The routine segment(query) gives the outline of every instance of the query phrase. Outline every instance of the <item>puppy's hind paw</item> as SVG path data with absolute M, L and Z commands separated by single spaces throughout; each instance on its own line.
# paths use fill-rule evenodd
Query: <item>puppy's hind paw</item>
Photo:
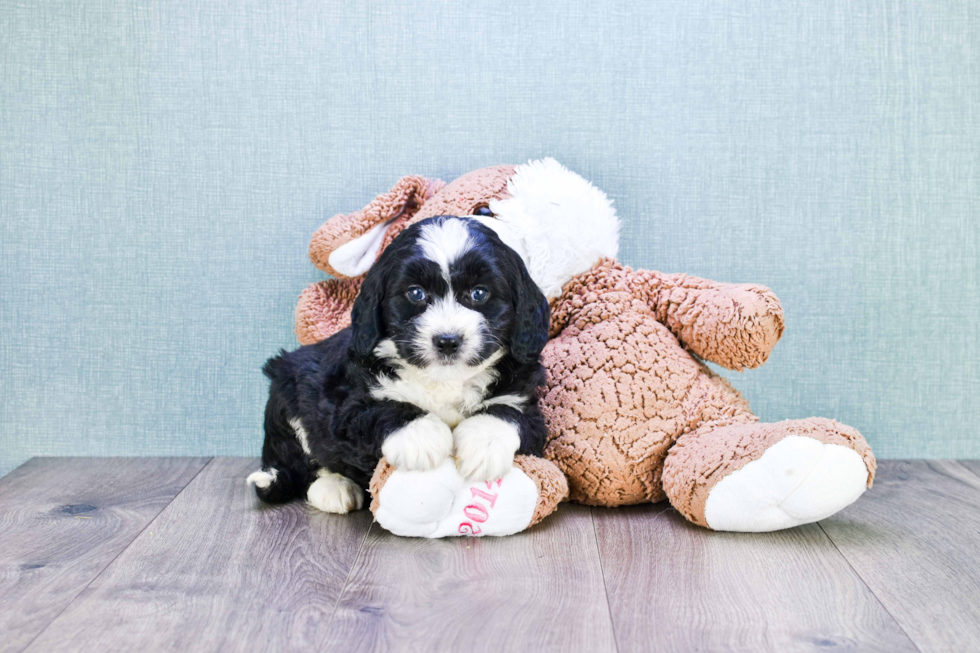
M 278 472 L 275 468 L 269 468 L 254 472 L 247 477 L 246 482 L 247 484 L 252 485 L 261 490 L 267 489 L 276 481 Z
M 324 512 L 339 514 L 345 514 L 351 511 L 360 509 L 363 504 L 363 492 L 360 487 L 351 480 L 339 474 L 333 473 L 326 469 L 320 469 L 317 473 L 318 478 L 310 486 L 307 492 L 307 500 L 314 507 Z

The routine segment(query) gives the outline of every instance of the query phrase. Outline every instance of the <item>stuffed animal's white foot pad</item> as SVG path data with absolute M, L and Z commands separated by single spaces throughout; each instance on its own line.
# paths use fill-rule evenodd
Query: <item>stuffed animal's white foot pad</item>
M 378 495 L 379 507 L 375 515 L 377 522 L 387 530 L 397 535 L 435 538 L 466 535 L 509 535 L 524 530 L 530 524 L 538 499 L 537 485 L 520 469 L 514 467 L 501 479 L 492 481 L 468 482 L 457 470 L 451 459 L 436 468 L 427 472 L 395 470 L 385 482 Z
M 340 514 L 345 514 L 351 511 L 360 509 L 363 504 L 363 490 L 355 483 L 346 477 L 339 474 L 333 473 L 326 469 L 320 469 L 317 473 L 318 478 L 309 487 L 307 493 L 307 500 L 314 507 L 324 512 Z
M 722 479 L 710 490 L 705 506 L 705 519 L 711 529 L 723 531 L 762 532 L 778 530 L 821 520 L 835 513 L 855 501 L 866 488 L 868 470 L 861 456 L 853 450 L 844 446 L 824 443 L 813 438 L 795 435 L 786 437 L 767 449 L 762 456 Z

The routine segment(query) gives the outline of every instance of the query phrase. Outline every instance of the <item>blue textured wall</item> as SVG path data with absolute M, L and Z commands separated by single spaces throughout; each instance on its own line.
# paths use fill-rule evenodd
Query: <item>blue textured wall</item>
M 332 213 L 357 209 L 406 172 L 450 178 L 485 165 L 552 155 L 589 178 L 615 198 L 624 223 L 622 259 L 632 265 L 770 285 L 783 300 L 789 329 L 765 369 L 730 376 L 765 419 L 829 415 L 861 428 L 881 457 L 980 457 L 980 5 L 974 2 L 630 2 L 429 2 L 410 7 L 384 3 L 136 1 L 0 3 L 0 474 L 32 455 L 256 454 L 266 385 L 258 367 L 279 346 L 293 346 L 292 312 L 298 291 L 321 276 L 304 256 L 309 234 Z

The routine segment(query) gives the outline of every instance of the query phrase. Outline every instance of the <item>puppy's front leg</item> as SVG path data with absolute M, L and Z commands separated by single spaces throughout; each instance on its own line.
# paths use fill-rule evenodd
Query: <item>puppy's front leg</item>
M 506 475 L 512 467 L 514 456 L 521 444 L 519 429 L 514 423 L 491 414 L 481 413 L 468 418 L 458 424 L 453 434 L 458 468 L 462 476 L 473 481 L 483 481 L 499 479 Z
M 506 475 L 512 467 L 515 453 L 537 456 L 542 456 L 547 436 L 547 429 L 542 415 L 536 402 L 522 399 L 519 395 L 503 395 L 488 400 L 483 411 L 460 422 L 453 433 L 458 470 L 463 476 L 473 481 L 496 480 Z
M 434 469 L 453 454 L 453 435 L 449 426 L 434 414 L 428 413 L 411 421 L 390 433 L 386 438 L 382 446 L 382 453 L 391 465 L 399 469 L 422 471 Z

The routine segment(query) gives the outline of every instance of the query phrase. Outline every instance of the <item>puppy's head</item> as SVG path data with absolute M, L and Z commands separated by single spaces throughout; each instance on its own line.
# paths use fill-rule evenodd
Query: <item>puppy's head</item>
M 501 241 L 493 231 L 473 219 L 441 216 L 422 221 L 404 230 L 384 252 L 366 276 L 352 312 L 352 357 L 365 362 L 372 357 L 395 359 L 427 371 L 432 377 L 464 378 L 485 367 L 489 360 L 508 353 L 523 364 L 536 360 L 547 341 L 550 316 L 548 302 L 529 275 L 519 256 Z

